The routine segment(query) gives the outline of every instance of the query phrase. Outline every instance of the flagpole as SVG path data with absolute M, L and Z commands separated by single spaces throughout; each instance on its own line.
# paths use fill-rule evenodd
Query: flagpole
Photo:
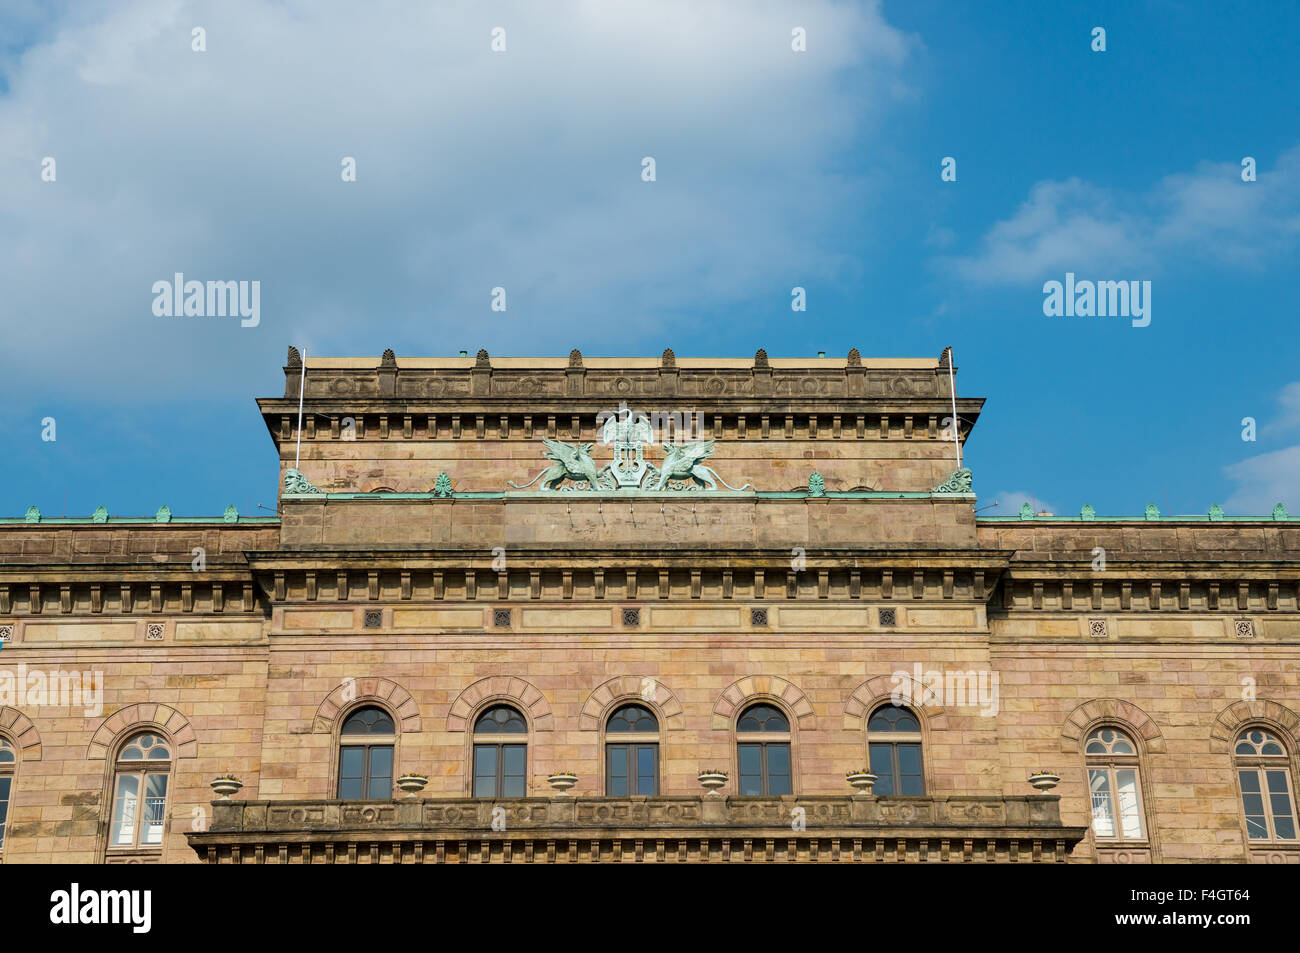
M 950 382 L 950 393 L 952 404 L 952 417 L 957 463 L 957 469 L 961 469 L 962 465 L 961 458 L 961 448 L 959 438 L 959 428 L 955 400 L 955 380 L 953 368 L 954 362 L 954 355 L 950 345 L 947 349 L 948 355 Z
M 302 352 L 299 401 L 297 431 L 297 443 L 295 455 L 295 470 L 299 469 L 303 413 L 303 405 L 305 386 L 305 368 L 307 356 L 306 348 L 304 347 Z

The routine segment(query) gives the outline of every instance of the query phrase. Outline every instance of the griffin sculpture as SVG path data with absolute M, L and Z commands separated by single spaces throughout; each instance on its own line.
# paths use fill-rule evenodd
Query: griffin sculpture
M 557 490 L 566 479 L 578 482 L 586 482 L 591 490 L 599 489 L 601 485 L 600 473 L 590 455 L 593 443 L 581 443 L 573 445 L 561 441 L 542 438 L 546 449 L 542 456 L 555 462 L 530 481 L 522 486 L 507 480 L 507 485 L 516 489 L 525 489 L 541 481 L 544 490 Z
M 647 489 L 653 491 L 667 490 L 669 481 L 690 479 L 704 489 L 717 490 L 717 482 L 732 490 L 742 490 L 750 488 L 750 483 L 738 488 L 729 485 L 710 467 L 703 463 L 714 453 L 715 439 L 678 445 L 666 442 L 662 444 L 665 455 L 662 467 L 656 469 L 656 473 L 652 475 Z

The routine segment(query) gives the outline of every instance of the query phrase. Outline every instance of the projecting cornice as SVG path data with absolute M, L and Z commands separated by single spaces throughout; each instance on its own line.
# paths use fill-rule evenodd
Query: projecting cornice
M 568 358 L 492 358 L 482 349 L 474 358 L 400 358 L 387 351 L 382 358 L 309 358 L 304 379 L 302 362 L 291 348 L 284 397 L 258 400 L 270 433 L 280 442 L 290 439 L 301 386 L 305 379 L 304 400 L 311 413 L 304 423 L 305 437 L 312 440 L 321 425 L 329 436 L 341 416 L 375 419 L 357 421 L 371 439 L 484 437 L 485 426 L 494 438 L 531 438 L 536 431 L 554 439 L 559 429 L 574 435 L 594 426 L 597 414 L 616 411 L 622 401 L 641 411 L 690 409 L 720 430 L 729 424 L 742 438 L 779 436 L 797 426 L 836 437 L 911 433 L 914 428 L 933 436 L 951 410 L 949 367 L 935 359 L 863 359 L 854 348 L 847 358 L 769 359 L 763 350 L 750 359 L 678 359 L 669 348 L 661 358 L 589 358 L 574 350 Z M 963 436 L 974 425 L 984 401 L 960 398 L 957 403 Z M 316 415 L 336 419 L 317 423 Z

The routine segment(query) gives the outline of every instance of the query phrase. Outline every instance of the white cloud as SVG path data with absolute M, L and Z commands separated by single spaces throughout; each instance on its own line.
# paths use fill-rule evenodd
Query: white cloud
M 1035 514 L 1044 512 L 1056 515 L 1063 515 L 1055 506 L 1027 491 L 1014 491 L 1004 490 L 992 495 L 992 500 L 986 502 L 982 496 L 978 506 L 980 515 L 997 515 L 1012 516 L 1019 515 L 1022 504 L 1028 503 Z M 992 501 L 997 501 L 997 506 L 984 507 Z
M 1290 512 L 1300 515 L 1300 498 L 1296 495 L 1300 484 L 1300 445 L 1251 457 L 1224 468 L 1225 475 L 1237 485 L 1223 505 L 1225 513 L 1232 515 L 1270 515 L 1275 503 L 1282 502 Z
M 1202 163 L 1193 172 L 1168 175 L 1143 194 L 1129 194 L 1075 180 L 1038 182 L 1015 214 L 989 228 L 972 254 L 940 261 L 968 281 L 976 284 L 1035 283 L 1073 271 L 1084 276 L 1094 274 L 1148 276 L 1170 260 L 1214 261 L 1236 267 L 1258 268 L 1269 258 L 1293 247 L 1300 230 L 1300 146 L 1282 153 L 1272 171 L 1259 170 L 1256 182 L 1242 183 L 1239 163 Z
M 507 353 L 565 353 L 573 344 L 625 353 L 628 337 L 769 291 L 829 278 L 856 265 L 839 251 L 839 227 L 859 217 L 878 184 L 831 169 L 828 158 L 870 136 L 881 115 L 906 97 L 905 63 L 913 41 L 884 22 L 878 5 L 811 0 L 796 7 L 777 2 L 451 3 L 142 0 L 122 5 L 69 5 L 19 59 L 1 59 L 9 89 L 0 100 L 0 323 L 12 352 L 42 356 L 15 369 L 17 378 L 102 394 L 110 382 L 138 396 L 190 387 L 194 393 L 265 391 L 287 342 L 306 342 L 318 353 L 452 353 L 461 346 Z M 262 323 L 254 330 L 223 319 L 153 317 L 150 287 L 178 271 L 190 278 L 261 280 Z M 489 312 L 490 288 L 507 288 L 507 315 Z M 808 52 L 790 51 L 792 22 L 807 29 Z M 58 182 L 38 181 L 44 155 L 57 158 Z M 357 158 L 358 182 L 339 181 L 343 156 Z M 507 52 L 491 53 L 490 30 L 506 27 Z M 656 158 L 658 182 L 641 182 L 641 158 Z M 207 53 L 190 51 L 193 26 L 207 30 Z
M 1275 503 L 1282 502 L 1291 513 L 1300 514 L 1300 446 L 1293 446 L 1256 455 L 1224 467 L 1224 474 L 1236 485 L 1224 505 L 1225 513 L 1240 515 L 1269 515 Z M 1277 396 L 1279 411 L 1276 417 L 1258 428 L 1259 436 L 1284 434 L 1300 427 L 1300 382 L 1292 382 L 1282 387 Z

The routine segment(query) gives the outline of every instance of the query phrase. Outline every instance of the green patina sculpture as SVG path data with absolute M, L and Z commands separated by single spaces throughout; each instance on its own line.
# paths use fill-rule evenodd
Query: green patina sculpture
M 1148 520 L 1158 520 L 1160 516 L 1158 509 L 1154 503 L 1150 503 L 1146 506 L 1145 513 L 1145 518 Z
M 1283 503 L 1279 502 L 1274 506 L 1272 513 L 1272 518 L 1275 520 L 1283 520 L 1288 519 L 1289 515 L 1287 510 Z
M 108 518 L 108 512 L 105 506 L 100 506 L 92 513 L 92 521 L 95 523 L 106 523 Z
M 1222 507 L 1216 503 L 1211 506 L 1208 516 L 1210 521 L 1221 521 L 1224 517 L 1224 513 Z
M 808 490 L 809 497 L 825 497 L 825 488 L 824 479 L 818 472 L 814 471 L 809 477 Z
M 963 494 L 972 493 L 973 479 L 972 471 L 967 468 L 962 468 L 953 472 L 948 480 L 932 489 L 932 493 L 943 494 Z
M 452 490 L 452 484 L 449 475 L 444 471 L 439 473 L 436 479 L 433 491 L 435 496 L 442 498 L 447 498 L 451 496 Z
M 543 490 L 557 490 L 566 479 L 577 483 L 586 483 L 586 490 L 601 489 L 600 474 L 589 453 L 594 444 L 590 443 L 569 444 L 562 441 L 542 438 L 546 449 L 542 456 L 555 462 L 530 481 L 522 486 L 508 480 L 506 485 L 518 489 L 526 489 L 541 480 Z
M 41 515 L 37 506 L 30 506 L 26 512 L 25 517 L 25 523 L 40 523 Z
M 298 469 L 290 468 L 285 473 L 285 495 L 319 494 L 323 492 L 307 480 Z
M 238 522 L 239 516 L 236 506 L 234 504 L 227 506 L 223 514 L 223 521 L 227 523 L 234 523 Z
M 171 522 L 172 517 L 170 509 L 167 505 L 163 504 L 158 510 L 156 516 L 156 521 L 162 523 L 167 523 Z
M 598 468 L 590 454 L 593 443 L 568 444 L 562 441 L 543 438 L 546 449 L 543 455 L 554 463 L 523 485 L 508 480 L 506 486 L 522 491 L 538 483 L 543 491 L 568 490 L 615 492 L 622 490 L 657 492 L 693 489 L 717 490 L 719 484 L 734 492 L 751 489 L 750 483 L 737 488 L 729 484 L 704 462 L 714 451 L 715 439 L 682 444 L 662 443 L 665 457 L 661 467 L 644 460 L 641 447 L 652 439 L 652 430 L 644 415 L 626 418 L 621 414 L 607 418 L 602 434 L 602 441 L 614 445 L 615 461 Z M 561 486 L 566 481 L 573 481 L 574 486 Z
M 1084 504 L 1081 510 L 1080 515 L 1081 520 L 1088 521 L 1095 521 L 1095 509 L 1089 504 Z
M 1022 504 L 1019 513 L 1020 519 L 1025 520 L 1033 519 L 1034 516 L 1032 508 L 1028 502 Z
M 671 480 L 693 480 L 698 486 L 714 491 L 719 483 L 731 490 L 743 490 L 749 488 L 750 483 L 738 488 L 726 483 L 713 469 L 703 464 L 714 452 L 715 439 L 708 440 L 679 445 L 664 442 L 663 447 L 665 456 L 662 467 L 656 468 L 651 464 L 653 472 L 646 488 L 654 492 L 672 488 L 668 485 Z

